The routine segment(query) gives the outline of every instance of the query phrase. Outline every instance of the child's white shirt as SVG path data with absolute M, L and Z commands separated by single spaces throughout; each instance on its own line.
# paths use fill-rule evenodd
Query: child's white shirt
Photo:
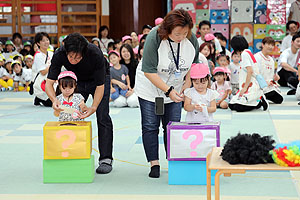
M 232 62 L 231 62 L 229 66 L 230 71 L 231 69 L 230 82 L 233 84 L 238 84 L 239 82 L 239 72 L 241 68 L 240 64 L 237 65 Z
M 29 82 L 31 81 L 32 71 L 33 70 L 29 69 L 23 68 L 22 70 L 22 74 L 19 76 L 18 77 L 14 71 L 13 76 L 13 80 L 17 82 L 19 82 L 25 84 L 27 83 L 25 82 Z
M 224 82 L 223 85 L 219 85 L 216 80 L 215 83 L 214 81 L 211 87 L 212 90 L 216 90 L 219 94 L 220 95 L 216 98 L 219 100 L 222 99 L 225 94 L 227 90 L 231 90 L 230 83 L 227 81 Z
M 209 107 L 212 101 L 216 99 L 216 95 L 214 91 L 208 88 L 206 94 L 203 95 L 198 93 L 194 87 L 190 88 L 189 88 L 184 91 L 184 95 L 192 100 L 191 103 L 192 105 L 198 104 L 204 107 L 203 112 L 197 111 L 199 110 L 194 110 L 191 112 L 187 112 L 186 118 L 186 122 L 191 123 L 198 123 L 209 122 L 213 121 L 213 114 L 207 112 L 207 107 Z

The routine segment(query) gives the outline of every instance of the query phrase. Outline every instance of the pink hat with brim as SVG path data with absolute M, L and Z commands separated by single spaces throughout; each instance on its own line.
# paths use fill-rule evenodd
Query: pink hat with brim
M 139 43 L 144 34 L 139 34 L 138 37 Z
M 206 42 L 207 41 L 210 41 L 215 39 L 215 36 L 212 34 L 206 34 L 204 38 Z
M 215 73 L 219 72 L 225 73 L 225 71 L 223 67 L 217 67 L 213 70 L 213 74 L 217 74 Z
M 58 77 L 58 81 L 59 80 L 62 78 L 66 77 L 70 77 L 76 80 L 77 82 L 77 77 L 74 72 L 70 71 L 64 71 L 60 73 Z
M 126 35 L 122 37 L 122 42 L 124 42 L 129 39 L 132 40 L 131 36 L 127 35 Z
M 113 50 L 112 50 L 108 52 L 108 56 L 109 56 L 113 53 L 117 55 L 119 58 L 120 56 L 120 55 L 117 51 Z
M 191 67 L 190 75 L 192 79 L 195 79 L 204 78 L 208 75 L 210 74 L 209 68 L 206 64 L 202 63 L 193 63 Z
M 231 74 L 231 70 L 229 68 L 225 67 L 226 68 L 223 68 L 225 73 L 230 74 Z
M 163 20 L 163 18 L 159 18 L 161 17 L 155 19 L 155 26 L 159 25 Z

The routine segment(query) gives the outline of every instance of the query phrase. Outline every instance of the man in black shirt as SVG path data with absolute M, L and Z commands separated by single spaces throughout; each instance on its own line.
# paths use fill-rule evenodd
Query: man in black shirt
M 53 85 L 61 71 L 62 65 L 69 71 L 73 71 L 76 75 L 78 79 L 77 86 L 79 94 L 82 94 L 86 101 L 91 93 L 93 100 L 92 106 L 83 111 L 80 118 L 86 118 L 96 112 L 98 129 L 98 145 L 100 153 L 99 162 L 99 166 L 95 172 L 104 174 L 109 173 L 112 169 L 112 159 L 113 125 L 109 113 L 110 80 L 109 65 L 98 47 L 88 42 L 86 38 L 78 33 L 71 33 L 64 41 L 64 46 L 60 48 L 54 53 L 46 82 L 46 92 L 53 104 L 53 110 L 62 111 L 59 107 L 60 103 L 55 96 Z

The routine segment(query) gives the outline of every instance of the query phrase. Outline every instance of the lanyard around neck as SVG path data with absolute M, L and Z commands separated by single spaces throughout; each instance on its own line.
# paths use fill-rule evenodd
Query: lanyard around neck
M 179 70 L 179 59 L 180 47 L 180 43 L 178 43 L 177 54 L 177 60 L 175 57 L 174 51 L 170 41 L 170 39 L 168 39 L 169 44 L 171 49 L 174 61 L 176 66 L 176 70 Z

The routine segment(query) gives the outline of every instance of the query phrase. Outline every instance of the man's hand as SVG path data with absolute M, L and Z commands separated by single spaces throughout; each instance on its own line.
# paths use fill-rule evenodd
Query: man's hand
M 91 115 L 96 112 L 97 108 L 93 107 L 84 107 L 81 114 L 80 113 L 80 118 L 83 119 L 89 117 Z

